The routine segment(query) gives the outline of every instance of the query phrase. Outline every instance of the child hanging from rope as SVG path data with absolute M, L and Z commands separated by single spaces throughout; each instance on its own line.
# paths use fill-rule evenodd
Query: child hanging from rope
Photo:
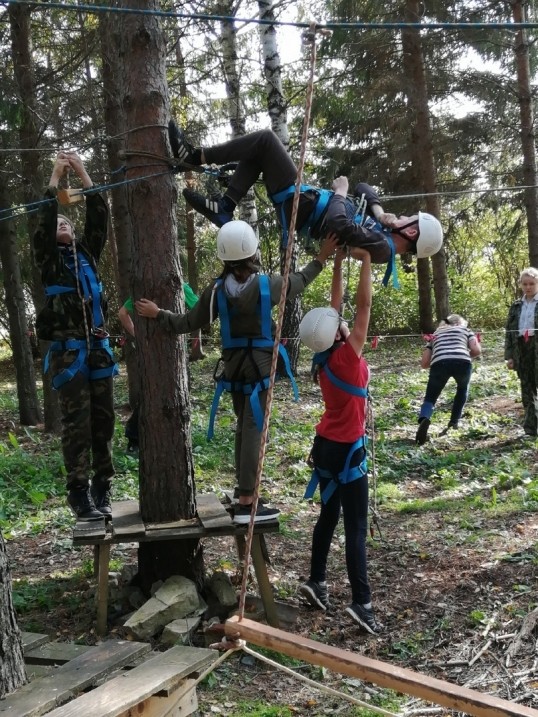
M 341 319 L 340 312 L 343 295 L 342 260 L 345 252 L 341 249 L 335 257 L 331 290 L 331 307 L 314 309 L 307 313 L 300 324 L 300 338 L 314 353 L 315 378 L 320 386 L 325 408 L 316 432 L 310 460 L 314 469 L 304 497 L 312 498 L 319 483 L 321 499 L 321 511 L 313 533 L 309 580 L 299 587 L 299 591 L 313 607 L 325 610 L 330 606 L 326 581 L 327 561 L 332 539 L 342 509 L 344 518 L 346 563 L 352 601 L 346 612 L 353 620 L 370 633 L 377 633 L 380 629 L 373 612 L 367 573 L 366 541 L 368 510 L 368 484 L 366 454 L 366 415 L 369 368 L 362 354 L 368 331 L 372 299 L 370 254 L 363 248 L 354 248 L 350 250 L 352 257 L 362 261 L 356 295 L 356 318 L 351 331 Z
M 408 217 L 385 213 L 378 197 L 372 187 L 364 183 L 356 184 L 354 195 L 360 200 L 359 206 L 347 197 L 348 179 L 340 176 L 333 182 L 333 191 L 302 185 L 297 216 L 297 231 L 315 239 L 335 231 L 341 243 L 366 248 L 374 263 L 387 263 L 386 284 L 392 272 L 396 286 L 395 255 L 411 252 L 421 259 L 435 254 L 442 246 L 443 232 L 439 221 L 430 214 L 420 212 Z M 192 165 L 238 163 L 224 195 L 207 198 L 188 188 L 183 189 L 183 195 L 191 206 L 219 227 L 232 220 L 235 208 L 261 174 L 269 196 L 273 203 L 282 228 L 284 247 L 287 243 L 287 234 L 291 213 L 297 170 L 290 156 L 277 136 L 271 130 L 262 130 L 233 139 L 225 143 L 207 148 L 196 148 L 186 139 L 182 131 L 172 119 L 169 124 L 169 135 L 172 152 L 183 164 Z
M 139 315 L 156 320 L 163 329 L 180 334 L 189 333 L 220 318 L 223 369 L 215 368 L 216 391 L 211 411 L 209 437 L 213 434 L 212 427 L 219 398 L 223 391 L 230 391 L 237 422 L 235 433 L 235 471 L 239 496 L 233 519 L 236 524 L 247 524 L 250 520 L 257 472 L 264 415 L 267 398 L 274 341 L 274 327 L 271 315 L 271 308 L 279 303 L 283 277 L 276 275 L 268 276 L 259 273 L 258 240 L 252 228 L 245 221 L 231 221 L 221 228 L 217 237 L 217 255 L 223 263 L 223 273 L 205 289 L 193 309 L 182 315 L 161 309 L 152 301 L 141 299 L 134 304 Z M 319 275 L 327 259 L 336 250 L 336 238 L 323 241 L 318 256 L 300 271 L 290 274 L 288 281 L 288 300 L 295 298 Z M 259 502 L 253 521 L 260 522 L 277 519 L 279 511 Z M 280 344 L 279 353 L 289 377 L 294 384 L 285 348 Z

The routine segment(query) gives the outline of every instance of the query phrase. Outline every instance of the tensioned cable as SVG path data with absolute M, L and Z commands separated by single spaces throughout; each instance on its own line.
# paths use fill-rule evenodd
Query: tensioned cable
M 308 22 L 272 20 L 257 17 L 241 18 L 232 16 L 201 13 L 188 13 L 154 10 L 146 10 L 135 8 L 120 8 L 82 4 L 73 4 L 57 2 L 35 2 L 35 0 L 10 0 L 9 4 L 29 6 L 38 10 L 47 10 L 51 8 L 70 10 L 89 13 L 118 13 L 140 15 L 147 15 L 173 19 L 188 19 L 207 20 L 223 22 L 238 22 L 263 25 L 296 27 L 302 29 L 309 29 L 313 24 Z M 415 22 L 337 22 L 315 23 L 316 30 L 351 29 L 376 29 L 397 30 L 407 28 L 432 29 L 479 29 L 516 30 L 524 28 L 538 28 L 538 22 L 431 22 L 427 23 Z

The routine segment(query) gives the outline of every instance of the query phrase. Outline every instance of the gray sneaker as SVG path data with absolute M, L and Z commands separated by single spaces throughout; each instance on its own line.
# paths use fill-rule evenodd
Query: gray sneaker
M 328 593 L 328 588 L 326 583 L 318 583 L 309 579 L 307 582 L 299 586 L 298 591 L 301 596 L 305 598 L 308 603 L 315 608 L 326 610 L 330 607 L 330 603 Z
M 350 615 L 355 622 L 356 622 L 367 631 L 372 634 L 377 634 L 381 631 L 381 627 L 375 618 L 374 612 L 372 608 L 365 608 L 364 606 L 357 603 L 353 603 L 346 609 L 346 613 Z

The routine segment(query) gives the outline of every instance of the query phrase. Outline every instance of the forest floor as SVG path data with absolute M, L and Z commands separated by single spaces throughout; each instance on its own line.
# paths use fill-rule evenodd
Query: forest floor
M 282 511 L 281 533 L 266 536 L 271 560 L 269 574 L 277 599 L 293 609 L 295 621 L 286 629 L 333 646 L 538 708 L 538 630 L 532 622 L 537 605 L 538 525 L 538 444 L 523 436 L 517 379 L 505 371 L 497 343 L 475 368 L 471 394 L 460 430 L 440 435 L 446 425 L 453 389 L 449 384 L 433 419 L 430 440 L 421 448 L 414 444 L 417 410 L 422 399 L 427 373 L 417 371 L 417 351 L 396 353 L 396 349 L 370 355 L 376 418 L 376 491 L 380 521 L 368 543 L 369 574 L 375 610 L 384 630 L 377 637 L 364 633 L 344 612 L 350 601 L 344 558 L 343 528 L 340 524 L 331 549 L 329 576 L 332 609 L 325 613 L 306 607 L 297 596 L 297 586 L 308 577 L 310 539 L 319 508 L 316 503 L 301 500 L 308 474 L 305 461 L 320 408 L 318 391 L 309 383 L 306 370 L 299 373 L 301 402 L 295 405 L 279 384 L 262 492 Z M 70 541 L 72 523 L 62 504 L 60 485 L 56 499 L 48 498 L 38 509 L 6 518 L 0 525 L 7 538 L 20 629 L 53 633 L 60 639 L 95 644 L 93 604 L 87 600 L 93 593 L 91 548 L 73 549 Z M 239 652 L 223 663 L 199 689 L 200 715 L 287 717 L 294 715 L 369 715 L 374 713 L 309 687 L 295 677 Z M 230 488 L 233 483 L 231 435 L 209 448 L 202 448 L 213 361 L 193 365 L 193 436 L 198 490 Z M 385 714 L 414 715 L 459 714 L 391 691 L 260 650 L 301 675 L 385 709 Z M 0 421 L 0 459 L 21 450 L 29 460 L 40 452 L 58 453 L 58 443 L 18 427 L 11 403 L 4 401 Z M 232 538 L 209 541 L 204 549 L 207 569 L 226 569 L 239 586 L 241 575 Z M 129 457 L 120 460 L 123 497 L 132 497 L 135 462 Z M 137 561 L 135 544 L 112 550 L 118 565 Z M 14 390 L 9 365 L 3 364 L 2 397 Z M 228 406 L 219 430 L 228 434 L 233 417 Z M 118 456 L 124 444 L 119 423 L 116 438 Z M 123 635 L 120 620 L 112 629 L 112 635 Z M 120 404 L 117 418 L 122 422 L 128 413 Z

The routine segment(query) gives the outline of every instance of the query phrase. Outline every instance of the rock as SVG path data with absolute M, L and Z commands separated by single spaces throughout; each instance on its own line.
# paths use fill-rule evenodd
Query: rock
M 201 618 L 198 616 L 194 617 L 189 617 L 182 619 L 177 619 L 165 626 L 161 638 L 160 642 L 167 645 L 183 644 L 183 645 L 191 643 L 193 634 L 201 622 Z

